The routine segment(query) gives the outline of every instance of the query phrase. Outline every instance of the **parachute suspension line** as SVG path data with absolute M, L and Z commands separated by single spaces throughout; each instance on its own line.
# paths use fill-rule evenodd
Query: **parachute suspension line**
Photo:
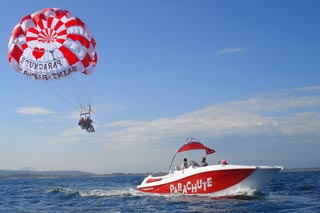
M 68 100 L 63 94 L 62 96 L 63 92 L 62 94 L 57 88 L 55 88 L 49 83 L 45 81 L 44 82 L 44 86 L 45 84 L 44 88 L 45 88 L 52 93 L 57 97 L 61 99 L 64 102 L 73 108 L 78 108 L 78 106 L 73 103 L 74 102 Z
M 55 85 L 54 86 L 61 96 L 66 97 L 64 98 L 71 101 L 69 102 L 73 102 L 73 103 L 78 106 L 76 108 L 78 109 L 79 106 L 81 106 L 81 101 L 79 101 L 73 92 L 73 91 L 70 90 L 70 85 L 63 81 L 71 81 L 67 79 L 69 78 L 65 78 L 57 81 L 55 80 L 50 82 Z M 48 84 L 50 84 L 49 82 Z
M 91 106 L 92 94 L 92 82 L 88 81 L 91 79 L 90 76 L 82 76 L 84 77 L 80 78 L 81 82 L 81 85 L 85 85 L 85 87 L 82 87 L 85 89 L 83 93 L 85 99 L 87 104 L 88 104 L 89 111 L 91 110 Z
M 68 78 L 70 82 L 70 84 L 72 88 L 76 98 L 78 102 L 82 109 L 83 108 L 89 107 L 90 103 L 90 100 L 86 97 L 88 97 L 87 92 L 87 87 L 88 83 L 86 82 L 84 82 L 83 76 L 76 76 L 80 78 L 79 79 L 75 79 L 77 78 L 73 75 Z M 79 81 L 82 80 L 80 83 L 80 85 L 79 86 Z
M 91 110 L 91 102 L 86 86 L 89 83 L 84 81 L 88 80 L 80 77 L 86 77 L 84 76 L 74 76 L 72 75 L 67 78 L 61 79 L 58 81 L 59 80 L 42 81 L 46 87 L 45 88 L 50 92 L 48 93 L 53 93 L 54 95 L 62 100 L 69 105 L 78 110 L 79 110 L 80 107 L 80 113 L 86 112 L 90 112 Z

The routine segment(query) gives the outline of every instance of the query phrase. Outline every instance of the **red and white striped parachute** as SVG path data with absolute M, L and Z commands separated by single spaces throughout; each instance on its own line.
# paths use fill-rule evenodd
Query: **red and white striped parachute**
M 97 62 L 96 44 L 92 34 L 88 27 L 80 19 L 76 17 L 69 11 L 56 8 L 46 8 L 26 16 L 21 19 L 20 23 L 15 26 L 9 41 L 8 48 L 9 48 L 8 57 L 9 62 L 12 67 L 19 72 L 34 79 L 43 80 L 50 80 L 63 78 L 80 71 L 84 74 L 88 74 L 92 73 Z

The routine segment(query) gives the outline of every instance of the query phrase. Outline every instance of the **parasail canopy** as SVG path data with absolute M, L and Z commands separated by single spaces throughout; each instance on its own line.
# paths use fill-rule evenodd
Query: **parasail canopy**
M 92 73 L 97 62 L 96 44 L 92 34 L 87 25 L 69 11 L 56 8 L 46 8 L 23 17 L 20 21 L 14 28 L 8 44 L 8 59 L 11 66 L 17 71 L 34 79 L 41 80 L 51 80 L 58 79 L 69 76 L 75 73 L 82 73 L 86 75 Z
M 215 150 L 207 147 L 202 144 L 203 143 L 197 142 L 188 142 L 179 149 L 178 149 L 176 153 L 178 153 L 191 150 L 195 150 L 200 149 L 205 150 L 206 154 L 211 154 L 215 152 Z

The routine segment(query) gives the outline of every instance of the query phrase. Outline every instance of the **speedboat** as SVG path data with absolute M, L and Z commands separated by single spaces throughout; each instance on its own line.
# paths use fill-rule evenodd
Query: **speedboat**
M 171 162 L 168 172 L 159 172 L 151 174 L 144 179 L 141 184 L 137 186 L 137 189 L 142 192 L 148 193 L 171 194 L 176 194 L 220 196 L 240 195 L 238 193 L 259 191 L 265 183 L 269 182 L 276 173 L 277 173 L 284 168 L 280 166 L 257 166 L 235 165 L 228 164 L 224 159 L 220 164 L 214 165 L 201 166 L 195 161 L 191 160 L 187 168 L 172 167 L 176 155 L 182 152 L 194 150 L 204 150 L 204 157 L 215 152 L 215 150 L 203 145 L 200 141 L 193 139 L 189 139 L 182 147 L 177 150 Z

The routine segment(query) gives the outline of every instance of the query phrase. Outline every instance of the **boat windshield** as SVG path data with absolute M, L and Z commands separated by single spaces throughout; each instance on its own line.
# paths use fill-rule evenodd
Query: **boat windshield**
M 192 168 L 200 167 L 200 166 L 196 161 L 192 160 L 190 162 L 190 166 L 194 167 Z
M 158 177 L 163 176 L 168 174 L 168 172 L 157 172 L 150 175 L 153 177 Z

